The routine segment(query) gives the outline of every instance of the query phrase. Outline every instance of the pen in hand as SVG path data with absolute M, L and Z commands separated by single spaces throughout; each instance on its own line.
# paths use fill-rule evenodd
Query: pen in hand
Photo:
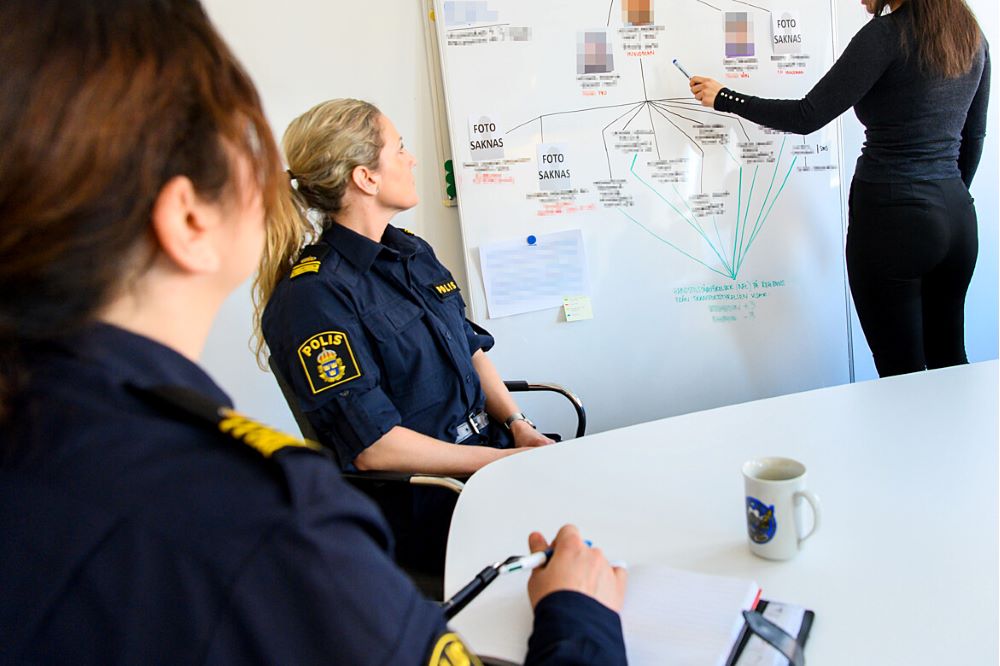
M 513 556 L 502 562 L 496 563 L 485 568 L 478 574 L 465 586 L 441 605 L 445 619 L 450 619 L 459 612 L 500 575 L 522 570 L 528 571 L 544 566 L 552 556 L 555 548 L 550 547 L 546 549 L 524 556 Z M 593 546 L 589 540 L 583 542 L 589 547 Z
M 520 570 L 531 570 L 545 565 L 552 556 L 554 552 L 554 548 L 550 547 L 545 550 L 541 551 L 517 558 L 513 561 L 508 561 L 501 565 L 499 573 L 509 573 Z
M 552 556 L 554 552 L 554 548 L 550 547 L 542 551 L 536 552 L 529 555 L 506 561 L 501 565 L 499 573 L 503 574 L 514 572 L 520 570 L 531 570 L 545 565 Z M 584 540 L 584 544 L 588 547 L 594 546 L 590 540 Z

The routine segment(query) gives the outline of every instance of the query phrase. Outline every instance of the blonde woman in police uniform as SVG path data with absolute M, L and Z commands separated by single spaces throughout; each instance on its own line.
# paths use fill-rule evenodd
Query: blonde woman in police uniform
M 393 123 L 369 102 L 339 98 L 319 104 L 289 124 L 283 142 L 292 181 L 287 192 L 293 198 L 277 222 L 286 234 L 270 247 L 259 274 L 256 293 L 261 307 L 260 327 L 278 371 L 291 386 L 321 443 L 333 450 L 342 468 L 468 475 L 492 461 L 526 448 L 552 443 L 521 412 L 486 353 L 495 343 L 489 333 L 465 318 L 465 305 L 455 280 L 425 241 L 391 224 L 393 216 L 418 204 L 413 172 L 416 162 Z M 426 569 L 440 568 L 454 495 L 440 489 L 419 488 L 402 508 L 387 511 L 399 540 L 401 555 L 408 564 Z M 309 220 L 309 211 L 320 220 L 316 229 Z M 301 249 L 308 238 L 316 241 Z
M 196 363 L 221 302 L 253 271 L 265 240 L 265 211 L 272 208 L 283 172 L 254 88 L 194 0 L 6 0 L 0 4 L 0 25 L 18 27 L 0 39 L 0 142 L 0 491 L 0 664 L 239 664 L 463 664 L 479 662 L 447 628 L 439 608 L 422 597 L 391 560 L 388 527 L 372 503 L 348 487 L 318 447 L 268 429 L 233 411 L 228 397 Z M 619 621 L 625 580 L 569 526 L 556 537 L 554 557 L 528 584 L 537 617 L 528 656 L 529 663 L 625 663 Z M 539 534 L 530 537 L 533 551 L 548 546 Z

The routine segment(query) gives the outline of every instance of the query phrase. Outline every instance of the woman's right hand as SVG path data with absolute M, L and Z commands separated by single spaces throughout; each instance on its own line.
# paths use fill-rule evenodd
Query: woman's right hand
M 701 102 L 703 106 L 713 108 L 716 97 L 722 88 L 722 84 L 715 80 L 707 77 L 693 76 L 689 81 L 689 85 L 692 93 L 697 100 Z
M 545 566 L 534 570 L 528 584 L 529 598 L 533 609 L 544 596 L 557 591 L 566 590 L 580 592 L 595 599 L 607 607 L 620 613 L 623 606 L 628 573 L 624 568 L 611 566 L 599 548 L 590 548 L 583 541 L 577 528 L 572 525 L 564 525 L 552 543 L 554 553 Z M 529 547 L 532 553 L 543 551 L 550 545 L 540 533 L 534 532 L 529 535 Z

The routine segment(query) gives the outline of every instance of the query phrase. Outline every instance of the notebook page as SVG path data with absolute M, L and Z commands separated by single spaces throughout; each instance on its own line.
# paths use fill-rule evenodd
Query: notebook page
M 702 574 L 653 565 L 631 567 L 622 620 L 629 663 L 634 666 L 670 664 L 674 666 L 723 666 L 743 625 L 741 611 L 752 608 L 760 592 L 757 584 L 748 580 Z
M 659 565 L 636 565 L 629 568 L 629 579 L 622 619 L 624 635 L 630 666 L 710 666 L 724 663 L 743 625 L 742 610 L 751 608 L 759 592 L 756 584 L 748 580 L 686 572 Z M 523 662 L 532 625 L 532 613 L 526 592 L 527 576 L 511 575 L 500 577 L 450 623 L 461 635 L 465 631 L 471 647 L 478 653 L 519 663 Z

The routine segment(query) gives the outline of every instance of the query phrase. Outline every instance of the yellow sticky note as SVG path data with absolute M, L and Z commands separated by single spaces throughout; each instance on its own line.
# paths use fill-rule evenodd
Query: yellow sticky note
M 569 322 L 593 319 L 593 311 L 590 297 L 586 295 L 563 297 L 563 305 L 566 321 Z

